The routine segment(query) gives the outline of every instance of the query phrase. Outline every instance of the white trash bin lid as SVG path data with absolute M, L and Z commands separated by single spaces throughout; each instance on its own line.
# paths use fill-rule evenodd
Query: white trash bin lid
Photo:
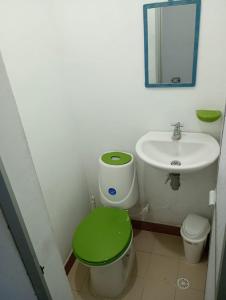
M 198 240 L 202 240 L 206 238 L 210 230 L 210 225 L 208 219 L 194 214 L 189 214 L 185 219 L 182 225 L 181 229 L 181 233 L 182 237 L 190 241 L 194 241 L 194 242 Z

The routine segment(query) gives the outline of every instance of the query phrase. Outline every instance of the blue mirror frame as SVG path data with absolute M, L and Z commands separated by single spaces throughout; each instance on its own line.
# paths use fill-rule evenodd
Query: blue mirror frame
M 144 4 L 143 7 L 144 34 L 144 53 L 145 75 L 145 87 L 149 88 L 150 87 L 191 87 L 195 86 L 196 82 L 197 64 L 198 54 L 199 32 L 200 23 L 201 1 L 202 0 L 170 0 L 167 2 L 154 3 L 148 4 Z M 183 5 L 187 5 L 190 4 L 195 4 L 196 6 L 195 26 L 194 49 L 193 60 L 192 75 L 192 79 L 191 83 L 159 83 L 155 84 L 149 82 L 149 70 L 148 65 L 149 67 L 148 46 L 148 9 L 155 8 L 173 6 Z

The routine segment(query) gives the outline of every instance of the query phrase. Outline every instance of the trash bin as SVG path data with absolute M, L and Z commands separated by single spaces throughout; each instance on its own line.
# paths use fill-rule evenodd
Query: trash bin
M 185 257 L 188 262 L 194 264 L 199 262 L 206 244 L 207 237 L 210 231 L 210 225 L 208 219 L 194 214 L 189 214 L 185 219 L 182 225 L 180 232 L 183 239 L 184 249 L 185 253 Z

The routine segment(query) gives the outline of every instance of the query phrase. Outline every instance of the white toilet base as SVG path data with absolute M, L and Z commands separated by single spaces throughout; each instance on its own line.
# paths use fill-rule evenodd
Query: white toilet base
M 126 288 L 130 278 L 131 272 L 134 266 L 135 260 L 135 251 L 132 240 L 131 238 L 131 242 L 127 249 L 122 256 L 112 263 L 104 266 L 93 267 L 92 265 L 90 268 L 90 283 L 93 293 L 99 296 L 112 298 L 120 296 Z

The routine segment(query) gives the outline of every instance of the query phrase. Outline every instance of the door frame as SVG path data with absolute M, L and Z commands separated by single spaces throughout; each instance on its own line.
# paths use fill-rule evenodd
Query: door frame
M 31 242 L 24 222 L 13 191 L 9 180 L 4 167 L 1 157 L 0 158 L 0 207 L 8 226 L 20 256 L 32 285 L 38 300 L 52 300 L 49 290 L 44 277 L 44 273 L 45 271 L 44 266 L 40 266 L 38 260 Z
M 224 237 L 223 248 L 221 260 L 221 264 L 219 272 L 219 278 L 217 286 L 217 300 L 225 300 L 226 298 L 226 291 L 225 287 L 226 277 L 226 230 L 225 228 L 225 233 Z

